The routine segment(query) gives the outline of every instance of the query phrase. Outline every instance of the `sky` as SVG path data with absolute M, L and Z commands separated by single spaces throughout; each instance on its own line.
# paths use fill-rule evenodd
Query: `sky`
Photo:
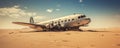
M 35 22 L 40 22 L 48 20 L 57 18 L 62 17 L 76 13 L 79 13 L 84 14 L 92 20 L 90 24 L 89 23 L 89 27 L 94 28 L 94 27 L 101 28 L 118 27 L 120 27 L 120 0 L 0 0 L 0 28 L 3 29 L 5 28 L 10 29 L 22 28 L 25 26 L 23 26 L 12 24 L 12 22 L 25 22 L 29 23 L 29 18 L 32 16 L 34 18 Z

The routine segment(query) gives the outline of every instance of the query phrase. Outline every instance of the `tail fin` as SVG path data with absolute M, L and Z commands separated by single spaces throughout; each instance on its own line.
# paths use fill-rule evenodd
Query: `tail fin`
M 30 23 L 33 24 L 34 24 L 34 22 L 33 17 L 30 17 Z

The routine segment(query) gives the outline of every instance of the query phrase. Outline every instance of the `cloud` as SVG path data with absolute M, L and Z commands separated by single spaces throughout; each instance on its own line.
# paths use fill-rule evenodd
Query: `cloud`
M 59 5 L 58 3 L 57 7 L 61 7 L 60 3 Z
M 44 17 L 42 16 L 35 16 L 32 18 L 37 19 L 42 19 Z
M 120 20 L 120 14 L 118 12 L 117 14 L 113 14 L 111 17 L 111 19 L 115 19 L 118 20 L 116 19 Z
M 54 11 L 60 11 L 60 9 L 46 9 L 47 12 L 52 13 Z
M 54 12 L 53 11 L 53 9 L 47 9 L 46 11 L 50 13 Z
M 83 0 L 79 0 L 81 4 L 83 1 Z
M 26 9 L 28 9 L 28 7 L 23 7 Z
M 34 16 L 33 18 L 37 24 L 37 22 L 39 22 L 46 21 L 44 20 L 49 20 L 50 18 L 46 16 L 42 16 L 38 15 L 40 16 Z
M 56 9 L 56 11 L 60 11 L 60 9 Z
M 40 21 L 41 19 L 44 20 L 44 18 L 48 18 L 45 16 L 41 16 L 35 12 L 29 12 L 20 8 L 20 6 L 16 5 L 12 7 L 0 8 L 0 16 L 4 16 L 14 18 L 27 17 L 25 16 L 30 17 L 32 16 L 36 21 Z M 53 12 L 51 11 L 49 10 L 49 12 Z M 27 7 L 26 9 L 28 9 Z M 25 7 L 24 6 L 24 8 L 25 8 Z
M 20 6 L 16 5 L 12 7 L 0 8 L 0 16 L 8 16 L 14 18 L 16 18 L 24 16 L 35 16 L 37 14 L 34 12 L 27 12 L 27 11 L 20 8 Z

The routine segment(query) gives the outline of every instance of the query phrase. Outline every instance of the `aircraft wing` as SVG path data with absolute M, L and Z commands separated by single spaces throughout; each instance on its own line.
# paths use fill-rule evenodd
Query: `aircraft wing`
M 36 24 L 27 23 L 21 22 L 12 22 L 12 23 L 25 26 L 32 26 Z
M 29 27 L 34 29 L 38 29 L 42 30 L 43 28 L 47 28 L 43 25 L 41 25 L 29 23 L 19 22 L 12 22 L 12 23 L 25 26 L 29 26 Z

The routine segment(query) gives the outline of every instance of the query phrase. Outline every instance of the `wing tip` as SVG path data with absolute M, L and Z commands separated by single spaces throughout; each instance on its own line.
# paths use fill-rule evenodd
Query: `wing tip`
M 11 23 L 16 24 L 22 23 L 24 22 L 13 22 Z

